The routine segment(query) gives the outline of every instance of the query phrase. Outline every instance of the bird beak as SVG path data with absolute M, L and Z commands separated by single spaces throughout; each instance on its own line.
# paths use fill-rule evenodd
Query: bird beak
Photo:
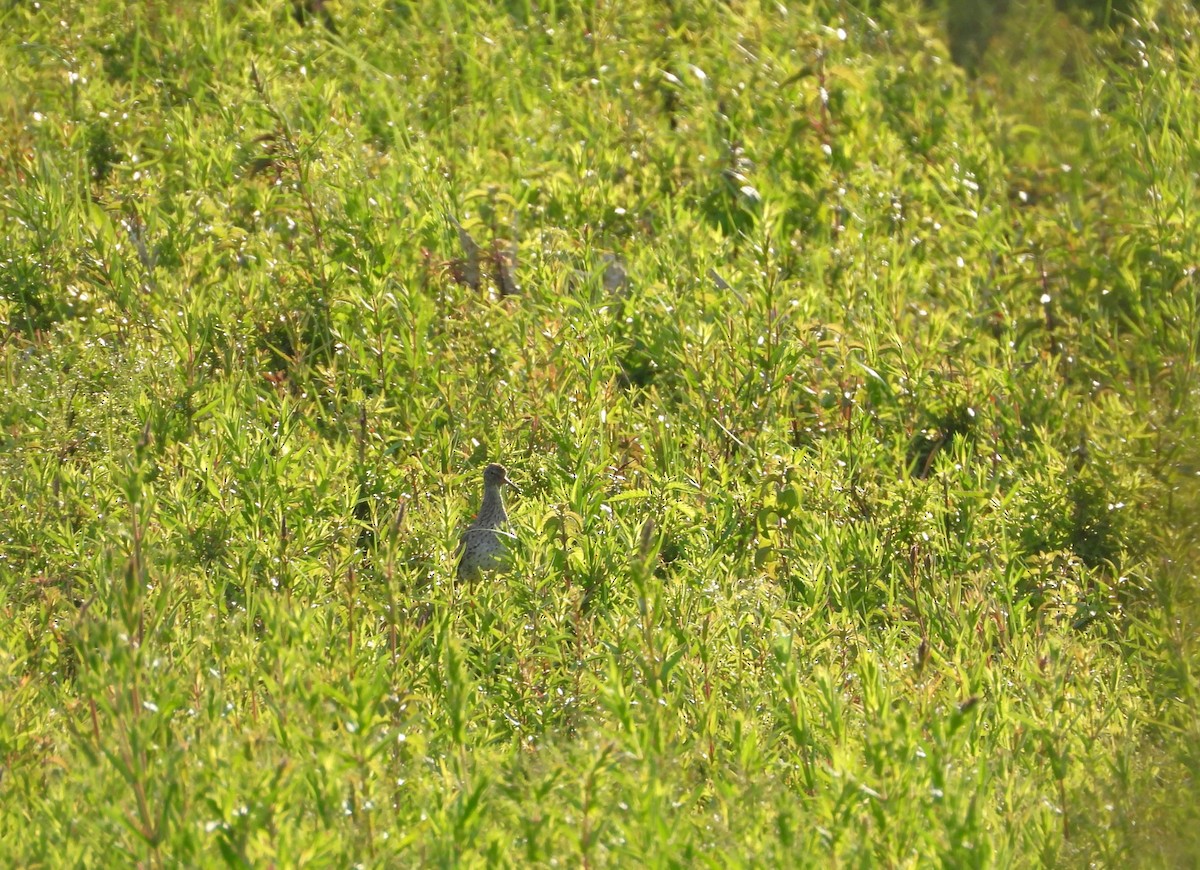
M 503 482 L 514 490 L 519 493 L 521 492 L 521 488 L 511 481 L 511 479 L 506 476 Z

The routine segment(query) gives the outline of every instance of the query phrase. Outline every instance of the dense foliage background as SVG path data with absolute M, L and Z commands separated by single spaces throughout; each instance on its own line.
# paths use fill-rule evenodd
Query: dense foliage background
M 368 2 L 6 3 L 0 9 L 0 363 L 0 855 L 6 865 L 527 864 L 962 866 L 1189 864 L 1200 855 L 1196 517 L 1200 512 L 1197 13 L 1187 4 L 953 3 L 948 10 L 896 3 Z M 488 461 L 503 461 L 524 492 L 512 496 L 514 570 L 471 586 L 454 584 L 452 554 Z

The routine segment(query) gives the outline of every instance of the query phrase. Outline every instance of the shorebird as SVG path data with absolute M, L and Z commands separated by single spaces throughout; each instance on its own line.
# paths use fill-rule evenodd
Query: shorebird
M 473 522 L 464 534 L 458 549 L 459 559 L 457 574 L 460 579 L 473 579 L 478 577 L 482 571 L 503 567 L 505 546 L 502 539 L 513 535 L 503 530 L 508 519 L 503 500 L 502 490 L 505 485 L 516 487 L 508 478 L 504 466 L 492 462 L 483 471 L 484 491 L 481 507 Z

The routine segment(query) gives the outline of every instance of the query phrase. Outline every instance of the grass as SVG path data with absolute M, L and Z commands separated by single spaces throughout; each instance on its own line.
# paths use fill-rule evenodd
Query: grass
M 124 4 L 103 0 L 83 6 L 10 3 L 3 7 L 0 192 L 0 589 L 0 854 L 10 866 L 110 865 L 928 865 L 1185 865 L 1198 857 L 1198 384 L 1196 12 L 1172 2 L 1091 32 L 1037 0 L 1010 14 L 971 78 L 952 65 L 936 17 L 900 3 L 865 12 L 851 4 L 329 3 L 337 34 L 281 3 Z M 488 461 L 503 461 L 524 492 L 511 498 L 514 570 L 475 585 L 455 585 L 451 557 Z

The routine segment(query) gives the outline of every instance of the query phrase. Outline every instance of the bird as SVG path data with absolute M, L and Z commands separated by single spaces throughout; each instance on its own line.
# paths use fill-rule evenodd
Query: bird
M 304 26 L 309 16 L 319 16 L 327 30 L 334 35 L 338 35 L 338 29 L 331 13 L 325 7 L 325 0 L 292 0 L 292 11 L 293 17 L 299 25 Z
M 471 525 L 464 533 L 458 549 L 459 560 L 457 574 L 460 579 L 475 579 L 485 570 L 495 569 L 503 566 L 505 547 L 502 537 L 514 537 L 503 529 L 508 520 L 503 498 L 503 488 L 507 485 L 519 491 L 509 478 L 503 465 L 491 463 L 483 471 L 484 491 L 480 509 Z

